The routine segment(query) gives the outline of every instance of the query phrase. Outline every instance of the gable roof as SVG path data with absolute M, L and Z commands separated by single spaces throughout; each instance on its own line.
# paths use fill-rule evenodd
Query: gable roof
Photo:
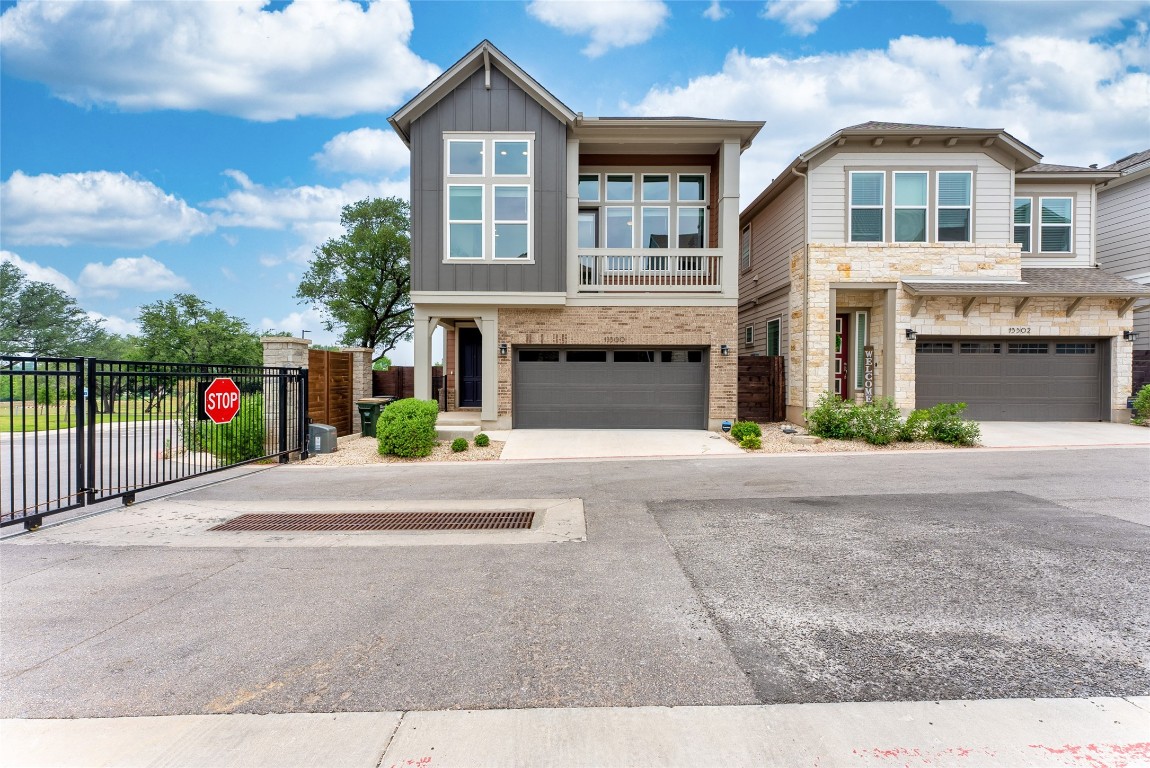
M 485 39 L 410 100 L 390 117 L 388 121 L 406 144 L 410 145 L 410 124 L 480 69 L 488 69 L 494 65 L 517 86 L 526 92 L 557 119 L 569 125 L 573 124 L 578 115 L 543 87 L 489 41 Z
M 1145 164 L 1150 163 L 1150 149 L 1128 155 L 1109 165 L 1103 167 L 1102 170 L 1111 171 L 1117 171 L 1125 173 L 1131 172 L 1137 167 Z

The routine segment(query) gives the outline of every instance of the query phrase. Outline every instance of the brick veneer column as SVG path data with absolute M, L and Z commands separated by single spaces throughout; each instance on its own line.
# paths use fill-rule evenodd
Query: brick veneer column
M 309 368 L 308 353 L 311 340 L 288 337 L 261 337 L 263 349 L 263 366 L 275 368 L 301 368 L 305 369 Z M 278 383 L 273 379 L 264 379 L 264 400 L 266 433 L 265 446 L 268 453 L 277 450 L 279 437 L 278 430 L 279 420 Z M 297 401 L 289 397 L 287 418 L 289 423 L 298 418 Z
M 372 375 L 372 349 L 360 347 L 343 347 L 340 351 L 352 354 L 352 398 L 351 398 L 353 433 L 357 434 L 361 432 L 362 426 L 358 408 L 355 402 L 373 396 Z

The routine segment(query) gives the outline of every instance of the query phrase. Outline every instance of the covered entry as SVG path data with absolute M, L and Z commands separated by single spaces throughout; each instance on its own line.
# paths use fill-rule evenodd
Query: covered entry
M 707 429 L 708 351 L 703 349 L 590 349 L 520 348 L 515 350 L 513 381 L 513 427 L 520 428 L 627 429 Z
M 920 340 L 916 343 L 916 408 L 927 408 L 940 403 L 964 402 L 968 406 L 965 416 L 976 420 L 999 421 L 1099 421 L 1109 419 L 1109 345 L 1107 339 L 1020 339 L 1000 338 L 960 338 Z

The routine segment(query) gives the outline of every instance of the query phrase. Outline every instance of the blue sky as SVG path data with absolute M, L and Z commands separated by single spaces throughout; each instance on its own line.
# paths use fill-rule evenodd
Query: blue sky
M 1150 146 L 1150 2 L 978 2 L 797 0 L 673 2 L 658 0 L 488 2 L 191 2 L 0 3 L 0 259 L 16 262 L 34 278 L 59 284 L 115 332 L 131 332 L 140 304 L 190 291 L 262 329 L 288 330 L 330 343 L 315 312 L 292 297 L 314 247 L 338 233 L 340 206 L 371 195 L 407 195 L 406 152 L 385 121 L 389 114 L 486 36 L 575 111 L 591 115 L 684 115 L 765 120 L 766 127 L 744 158 L 742 196 L 749 202 L 791 158 L 838 128 L 872 119 L 1006 129 L 1058 164 L 1104 164 Z M 411 362 L 409 344 L 391 353 L 395 362 Z

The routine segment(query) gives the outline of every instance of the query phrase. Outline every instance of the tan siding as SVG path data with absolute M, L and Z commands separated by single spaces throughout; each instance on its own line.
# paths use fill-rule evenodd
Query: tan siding
M 789 255 L 795 249 L 801 247 L 804 242 L 804 209 L 803 182 L 799 181 L 791 185 L 756 216 L 751 223 L 751 268 L 741 272 L 739 289 L 740 303 L 778 291 L 789 284 Z
M 1012 172 L 987 154 L 966 152 L 947 153 L 875 152 L 839 152 L 809 171 L 812 189 L 810 239 L 812 243 L 845 244 L 847 236 L 847 169 L 900 170 L 974 169 L 974 235 L 976 243 L 999 244 L 1012 240 L 1010 225 Z M 889 216 L 891 190 L 887 189 L 887 211 Z
M 1092 184 L 1038 183 L 1025 179 L 1019 179 L 1016 188 L 1016 196 L 1036 198 L 1033 221 L 1036 225 L 1040 214 L 1037 202 L 1038 197 L 1074 197 L 1073 224 L 1074 255 L 1045 255 L 1034 252 L 1022 256 L 1024 267 L 1088 267 L 1093 265 L 1091 247 L 1093 220 L 1091 209 Z M 1039 247 L 1039 227 L 1034 225 L 1032 236 L 1035 250 Z
M 780 352 L 785 352 L 788 342 L 789 320 L 789 290 L 785 288 L 762 298 L 755 306 L 739 309 L 739 340 L 738 355 L 760 354 L 766 355 L 767 333 L 767 322 L 777 318 L 781 319 L 780 338 Z M 754 344 L 745 345 L 745 330 L 748 325 L 754 326 Z

